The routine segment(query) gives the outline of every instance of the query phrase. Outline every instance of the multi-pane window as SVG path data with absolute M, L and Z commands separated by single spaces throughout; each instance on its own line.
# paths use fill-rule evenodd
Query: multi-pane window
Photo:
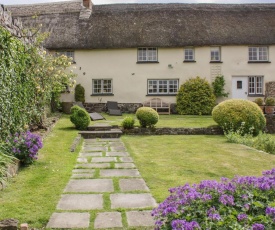
M 157 48 L 138 48 L 138 62 L 156 62 L 157 60 Z
M 92 84 L 93 95 L 94 94 L 112 94 L 112 79 L 93 79 Z
M 176 94 L 178 90 L 178 79 L 169 80 L 163 79 L 164 80 L 159 80 L 151 79 L 153 80 L 148 80 L 148 94 Z
M 268 47 L 249 47 L 249 61 L 268 61 Z
M 221 56 L 220 47 L 211 47 L 211 52 L 210 50 L 211 56 L 211 61 L 215 62 L 216 61 L 221 61 Z
M 74 51 L 60 51 L 56 52 L 58 56 L 59 55 L 61 55 L 59 56 L 64 55 L 68 57 L 73 59 L 71 60 L 74 61 Z
M 263 76 L 251 76 L 247 77 L 249 78 L 249 94 L 252 95 L 261 94 L 262 96 L 263 92 Z
M 194 53 L 194 48 L 185 48 L 184 53 L 184 60 L 187 61 L 194 61 L 195 60 Z

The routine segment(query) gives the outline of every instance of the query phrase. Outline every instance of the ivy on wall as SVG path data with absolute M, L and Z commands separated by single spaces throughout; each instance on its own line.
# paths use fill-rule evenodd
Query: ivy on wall
M 67 85 L 73 86 L 75 74 L 67 69 L 71 64 L 71 60 L 65 56 L 54 56 L 44 50 L 40 43 L 44 39 L 43 35 L 38 35 L 36 41 L 31 44 L 25 44 L 20 40 L 2 27 L 0 25 L 0 113 L 0 140 L 5 138 L 10 133 L 14 133 L 20 130 L 28 128 L 29 125 L 41 123 L 43 115 L 47 106 L 52 102 L 56 103 L 61 92 L 64 91 Z

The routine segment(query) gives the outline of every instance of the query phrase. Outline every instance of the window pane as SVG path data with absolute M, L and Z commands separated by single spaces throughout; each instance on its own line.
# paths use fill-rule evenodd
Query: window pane
M 157 61 L 157 48 L 138 48 L 138 61 Z
M 190 48 L 186 48 L 185 51 L 185 60 L 193 61 L 194 59 L 194 49 Z
M 220 48 L 218 47 L 215 47 L 211 48 L 211 61 L 220 61 Z
M 112 80 L 110 79 L 94 79 L 93 82 L 93 93 L 96 94 L 112 93 Z
M 170 93 L 175 94 L 178 90 L 178 80 L 169 80 L 163 79 L 161 80 L 148 80 L 148 94 L 168 94 Z

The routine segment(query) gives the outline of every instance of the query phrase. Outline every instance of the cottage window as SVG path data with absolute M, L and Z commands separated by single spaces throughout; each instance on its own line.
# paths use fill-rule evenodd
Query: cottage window
M 93 85 L 92 90 L 93 94 L 112 94 L 112 79 L 93 79 L 92 82 L 92 87 Z
M 263 76 L 250 76 L 248 77 L 249 81 L 249 95 L 260 95 L 258 94 L 262 95 L 263 93 Z
M 58 53 L 56 54 L 60 56 L 63 55 L 67 56 L 67 57 L 72 59 L 73 62 L 75 62 L 74 55 L 74 51 L 59 51 L 55 53 Z
M 268 61 L 268 47 L 249 47 L 249 61 L 255 62 Z
M 158 61 L 157 52 L 157 48 L 138 48 L 138 62 L 156 62 Z
M 211 52 L 210 50 L 211 56 L 211 61 L 209 62 L 220 62 L 221 60 L 221 51 L 220 47 L 211 47 Z
M 191 62 L 195 60 L 195 53 L 194 48 L 192 48 L 188 47 L 190 48 L 185 48 L 184 53 L 184 61 L 187 62 Z
M 178 89 L 178 79 L 171 79 L 173 80 L 163 79 L 158 80 L 156 79 L 152 79 L 148 80 L 148 95 L 152 95 L 159 94 L 170 95 L 168 94 L 174 95 L 177 93 Z

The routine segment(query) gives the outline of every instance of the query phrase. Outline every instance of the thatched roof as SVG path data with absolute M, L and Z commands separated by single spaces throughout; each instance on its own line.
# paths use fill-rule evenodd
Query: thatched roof
M 43 30 L 52 32 L 50 36 L 46 41 L 45 46 L 51 49 L 95 49 L 116 48 L 147 47 L 171 47 L 194 46 L 225 45 L 268 45 L 275 44 L 275 4 L 188 4 L 124 4 L 102 5 L 94 5 L 89 19 L 80 19 L 81 4 L 79 0 L 78 1 L 55 4 L 51 3 L 47 4 L 21 5 L 20 7 L 8 6 L 14 17 L 20 16 L 24 24 L 31 26 L 39 24 L 43 24 Z M 36 18 L 31 17 L 36 14 Z

